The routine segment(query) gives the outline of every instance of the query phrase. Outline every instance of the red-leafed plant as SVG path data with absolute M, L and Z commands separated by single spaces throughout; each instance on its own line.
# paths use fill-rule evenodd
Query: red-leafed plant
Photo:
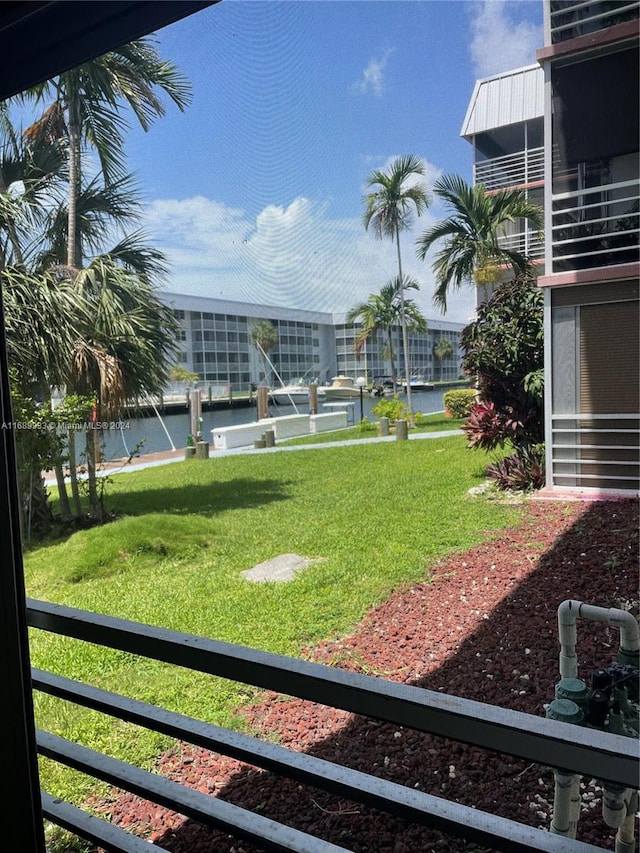
M 543 452 L 531 450 L 544 442 L 544 425 L 543 322 L 542 293 L 531 278 L 522 276 L 497 286 L 492 297 L 478 308 L 476 318 L 463 330 L 461 342 L 464 351 L 463 366 L 466 372 L 475 377 L 479 401 L 473 406 L 464 429 L 470 447 L 489 451 L 507 445 L 515 449 L 514 455 L 489 467 L 489 474 L 504 488 L 538 488 L 544 481 Z

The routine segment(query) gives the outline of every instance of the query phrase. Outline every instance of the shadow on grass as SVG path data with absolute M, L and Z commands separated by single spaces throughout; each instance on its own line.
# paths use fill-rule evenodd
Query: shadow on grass
M 250 509 L 276 501 L 290 500 L 291 495 L 287 490 L 290 482 L 277 479 L 234 478 L 230 480 L 213 482 L 209 484 L 194 484 L 179 486 L 161 486 L 156 489 L 147 487 L 143 490 L 126 494 L 119 494 L 110 500 L 113 510 L 120 514 L 135 515 L 154 512 L 169 512 L 175 514 L 197 514 L 207 516 L 230 510 Z
M 107 496 L 106 503 L 109 519 L 106 524 L 124 516 L 137 516 L 156 513 L 168 513 L 181 516 L 196 515 L 210 517 L 225 511 L 255 508 L 272 502 L 289 500 L 292 496 L 288 490 L 289 480 L 238 478 L 233 480 L 213 482 L 209 484 L 193 484 L 173 487 L 169 486 L 147 487 L 142 490 Z M 25 547 L 25 552 L 34 553 L 43 548 L 66 541 L 79 530 L 104 526 L 88 523 L 85 519 L 76 524 L 56 523 L 50 535 L 45 540 L 29 542 Z M 54 514 L 60 510 L 56 499 L 51 503 Z
M 587 507 L 531 504 L 524 526 L 439 564 L 434 581 L 397 594 L 367 616 L 355 633 L 341 642 L 325 643 L 312 653 L 316 660 L 538 715 L 552 698 L 558 673 L 557 607 L 566 597 L 604 606 L 626 606 L 637 596 L 638 508 L 636 501 L 601 502 Z M 262 736 L 295 746 L 305 743 L 307 753 L 534 826 L 548 826 L 552 789 L 552 771 L 500 755 L 329 709 L 303 700 L 268 700 L 247 710 L 248 721 Z M 174 766 L 164 761 L 162 773 L 212 791 L 219 797 L 359 853 L 456 852 L 479 848 L 274 775 L 233 762 L 235 771 L 221 787 L 221 760 L 209 752 L 184 747 Z M 173 853 L 214 850 L 218 853 L 253 853 L 260 848 L 190 822 L 178 823 L 155 842 Z M 617 652 L 618 633 L 588 622 L 578 624 L 579 674 L 588 679 L 591 668 L 609 664 Z M 604 826 L 599 808 L 586 810 L 579 823 L 579 839 L 611 847 L 612 832 Z M 483 611 L 486 578 L 505 595 Z M 550 529 L 545 540 L 554 542 L 546 550 L 538 534 L 545 523 Z M 574 518 L 568 527 L 564 512 Z

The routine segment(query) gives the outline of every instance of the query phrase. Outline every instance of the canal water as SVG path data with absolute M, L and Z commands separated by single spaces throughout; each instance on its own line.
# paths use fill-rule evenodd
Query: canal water
M 122 428 L 104 430 L 104 458 L 108 460 L 126 457 L 138 447 L 139 455 L 172 450 L 172 443 L 177 448 L 185 447 L 189 430 L 189 415 L 186 409 L 178 413 L 166 413 L 159 416 L 133 418 L 122 421 Z M 204 440 L 211 441 L 211 429 L 252 422 L 256 420 L 257 414 L 255 406 L 238 407 L 203 412 L 202 432 Z M 412 393 L 414 411 L 426 414 L 443 411 L 443 389 Z M 293 415 L 297 410 L 291 405 L 280 405 L 270 404 L 271 416 Z M 375 419 L 375 415 L 370 415 L 371 410 L 380 399 L 364 394 L 363 399 L 363 416 Z M 349 409 L 349 421 L 360 419 L 360 400 L 356 397 Z M 300 413 L 308 413 L 308 405 L 295 404 Z M 319 399 L 319 412 L 328 411 Z

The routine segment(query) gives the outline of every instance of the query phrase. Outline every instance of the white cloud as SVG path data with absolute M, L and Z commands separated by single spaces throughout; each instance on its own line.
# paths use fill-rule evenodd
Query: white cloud
M 475 78 L 481 78 L 533 63 L 536 56 L 536 51 L 543 43 L 543 28 L 528 21 L 517 21 L 518 7 L 524 7 L 526 3 L 507 2 L 507 0 L 484 0 L 473 5 L 471 28 L 472 36 L 470 50 Z
M 393 51 L 388 48 L 380 58 L 372 58 L 364 69 L 360 78 L 352 87 L 353 91 L 359 94 L 373 94 L 378 97 L 382 95 L 385 85 L 384 77 L 389 57 Z
M 354 304 L 365 299 L 398 272 L 395 245 L 389 240 L 380 241 L 364 229 L 360 218 L 332 218 L 329 205 L 299 196 L 286 206 L 268 205 L 252 220 L 243 211 L 203 197 L 180 200 L 156 200 L 147 207 L 144 224 L 155 245 L 166 253 L 171 266 L 166 288 L 174 292 L 320 311 L 345 312 Z M 430 265 L 417 259 L 414 240 L 434 221 L 428 210 L 401 239 L 404 272 L 422 283 L 416 298 L 427 317 L 438 319 L 442 316 L 432 303 L 433 281 Z M 447 320 L 465 323 L 474 310 L 471 290 L 452 295 Z

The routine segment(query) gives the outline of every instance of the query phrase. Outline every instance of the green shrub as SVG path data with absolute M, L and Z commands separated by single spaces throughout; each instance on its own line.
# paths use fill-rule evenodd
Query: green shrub
M 365 418 L 357 425 L 358 433 L 362 435 L 366 435 L 371 433 L 375 433 L 377 428 L 375 422 L 371 421 Z
M 390 423 L 393 423 L 397 420 L 406 418 L 409 410 L 405 404 L 396 396 L 391 399 L 382 399 L 371 409 L 372 413 L 380 418 L 385 417 L 389 419 Z
M 474 389 L 459 389 L 447 391 L 443 396 L 443 400 L 445 409 L 452 418 L 458 419 L 467 418 L 475 401 L 476 393 Z

